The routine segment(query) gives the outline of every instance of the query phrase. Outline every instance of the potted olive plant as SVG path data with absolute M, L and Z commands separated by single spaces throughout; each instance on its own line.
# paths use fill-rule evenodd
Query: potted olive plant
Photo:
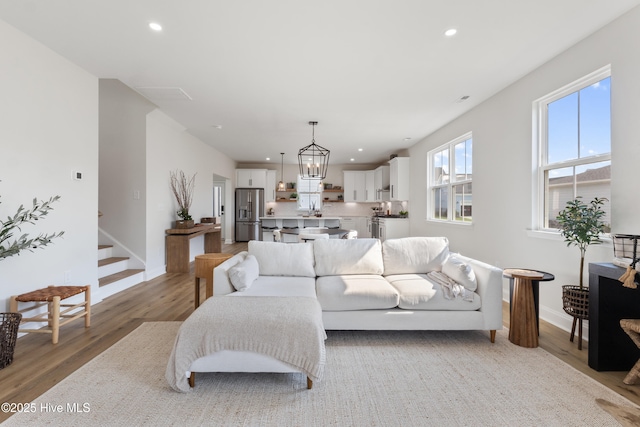
M 11 241 L 16 231 L 21 231 L 21 226 L 28 224 L 34 224 L 38 220 L 44 217 L 53 209 L 51 205 L 61 197 L 55 196 L 46 201 L 38 201 L 34 198 L 32 207 L 28 209 L 21 204 L 14 216 L 8 216 L 6 221 L 0 220 L 0 260 L 19 254 L 23 250 L 32 251 L 37 248 L 42 248 L 50 244 L 52 239 L 62 236 L 65 232 L 46 234 L 42 233 L 35 237 L 30 238 L 25 232 Z M 12 363 L 19 325 L 22 317 L 21 313 L 0 313 L 0 370 Z
M 605 231 L 606 225 L 602 219 L 605 215 L 602 206 L 607 199 L 595 197 L 588 205 L 578 197 L 571 201 L 567 202 L 565 209 L 560 212 L 557 217 L 561 234 L 568 246 L 577 246 L 580 250 L 579 286 L 571 285 L 563 285 L 563 308 L 565 312 L 573 317 L 573 323 L 570 341 L 573 342 L 576 324 L 579 319 L 579 341 L 578 348 L 582 350 L 582 320 L 588 319 L 589 305 L 589 288 L 584 286 L 583 278 L 584 274 L 584 262 L 586 251 L 589 245 L 602 243 L 599 236 Z
M 170 185 L 179 207 L 177 214 L 180 219 L 175 221 L 175 229 L 194 228 L 194 221 L 189 211 L 192 202 L 195 179 L 195 173 L 191 178 L 187 178 L 183 171 L 172 171 L 170 174 Z

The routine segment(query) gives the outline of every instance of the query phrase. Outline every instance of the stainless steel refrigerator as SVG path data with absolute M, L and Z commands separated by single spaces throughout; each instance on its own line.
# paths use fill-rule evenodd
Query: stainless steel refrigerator
M 237 188 L 235 199 L 235 242 L 245 242 L 251 240 L 260 240 L 260 217 L 264 216 L 264 190 L 252 188 Z

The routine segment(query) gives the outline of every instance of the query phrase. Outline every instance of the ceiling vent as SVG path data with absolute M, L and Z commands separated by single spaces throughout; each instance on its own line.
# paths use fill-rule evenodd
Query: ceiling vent
M 159 101 L 168 100 L 192 100 L 192 98 L 182 89 L 178 87 L 136 87 L 135 89 L 142 95 L 148 99 L 153 101 L 155 100 Z

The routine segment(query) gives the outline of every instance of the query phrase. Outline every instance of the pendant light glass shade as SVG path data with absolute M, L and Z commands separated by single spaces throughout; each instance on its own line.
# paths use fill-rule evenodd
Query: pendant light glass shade
M 302 179 L 325 179 L 326 177 L 328 167 L 330 152 L 329 150 L 316 144 L 315 143 L 315 126 L 319 122 L 311 121 L 308 123 L 313 126 L 312 135 L 312 142 L 311 144 L 300 149 L 298 155 L 298 159 L 300 175 Z
M 281 155 L 281 178 L 277 186 L 277 191 L 285 191 L 285 185 L 283 175 L 283 159 L 284 153 L 280 153 Z

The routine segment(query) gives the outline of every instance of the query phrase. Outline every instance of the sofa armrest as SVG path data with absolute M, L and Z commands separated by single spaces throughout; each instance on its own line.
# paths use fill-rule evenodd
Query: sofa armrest
M 498 268 L 487 263 L 463 256 L 457 255 L 462 259 L 466 261 L 472 268 L 476 276 L 477 284 L 477 292 L 481 299 L 481 307 L 479 311 L 483 312 L 484 316 L 484 330 L 499 330 L 503 328 L 503 321 L 502 317 L 503 309 L 503 290 L 502 269 Z
M 215 267 L 213 271 L 213 280 L 214 284 L 213 291 L 214 296 L 225 295 L 232 293 L 236 291 L 229 279 L 228 270 L 235 265 L 243 261 L 248 253 L 249 252 L 244 251 L 237 254 Z

